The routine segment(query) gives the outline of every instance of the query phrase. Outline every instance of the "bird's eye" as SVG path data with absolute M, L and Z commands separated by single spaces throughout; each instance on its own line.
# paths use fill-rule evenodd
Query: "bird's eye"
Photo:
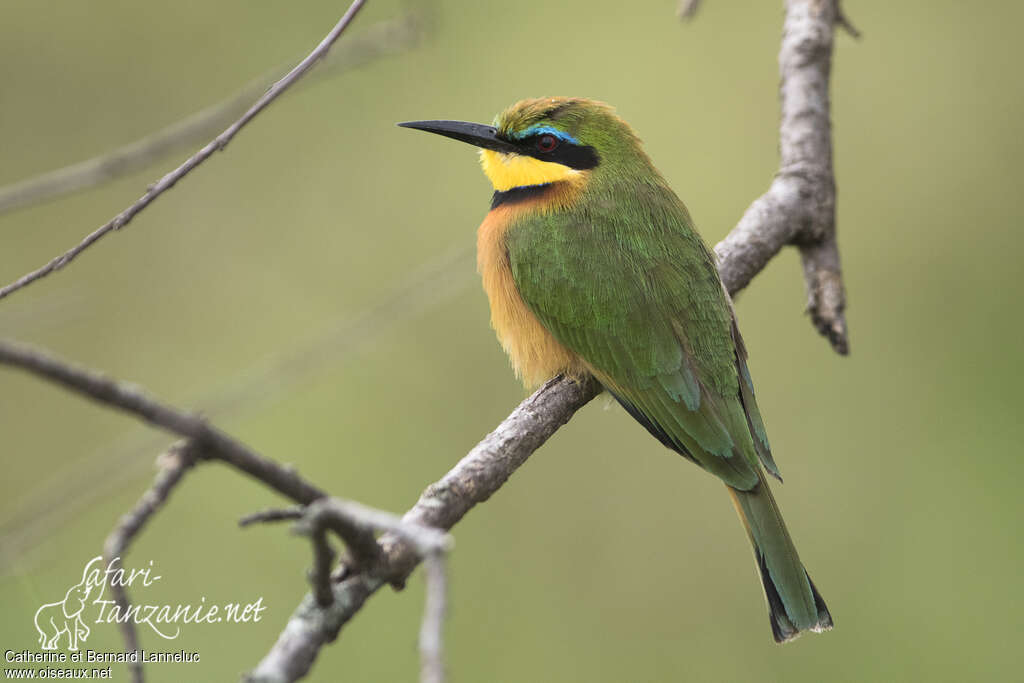
M 537 141 L 536 146 L 539 151 L 545 153 L 553 151 L 558 145 L 558 140 L 554 135 L 548 134 L 542 134 Z

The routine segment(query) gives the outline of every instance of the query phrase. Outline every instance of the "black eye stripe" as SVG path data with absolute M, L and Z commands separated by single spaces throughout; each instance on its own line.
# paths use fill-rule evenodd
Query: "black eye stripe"
M 559 163 L 578 170 L 592 169 L 598 165 L 600 160 L 596 150 L 590 146 L 574 144 L 559 138 L 555 147 L 551 151 L 543 152 L 538 148 L 541 138 L 552 135 L 547 133 L 527 137 L 516 142 L 522 153 L 544 161 Z

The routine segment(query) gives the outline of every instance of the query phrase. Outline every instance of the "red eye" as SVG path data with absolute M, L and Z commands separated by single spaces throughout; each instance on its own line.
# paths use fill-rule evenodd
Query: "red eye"
M 536 144 L 538 150 L 545 153 L 553 151 L 558 145 L 558 140 L 554 135 L 548 134 L 544 134 L 539 137 Z

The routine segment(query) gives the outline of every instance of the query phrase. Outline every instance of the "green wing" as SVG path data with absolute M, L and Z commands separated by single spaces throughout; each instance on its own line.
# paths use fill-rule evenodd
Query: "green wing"
M 746 355 L 710 252 L 691 226 L 688 214 L 678 199 L 655 186 L 646 197 L 633 193 L 629 202 L 601 212 L 601 202 L 584 202 L 593 208 L 530 215 L 508 229 L 507 244 L 513 276 L 522 298 L 544 326 L 563 344 L 589 363 L 599 381 L 657 438 L 737 489 L 748 490 L 758 484 L 757 460 L 776 473 L 746 367 Z

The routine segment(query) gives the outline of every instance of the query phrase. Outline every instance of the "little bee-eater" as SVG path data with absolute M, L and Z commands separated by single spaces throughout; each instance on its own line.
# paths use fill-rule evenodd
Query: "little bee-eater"
M 833 627 L 830 613 L 801 562 L 768 485 L 765 470 L 779 478 L 755 398 L 745 350 L 730 302 L 710 251 L 696 231 L 688 211 L 650 161 L 633 130 L 605 104 L 581 98 L 544 98 L 521 101 L 498 115 L 493 126 L 446 120 L 407 122 L 398 125 L 434 133 L 478 146 L 484 171 L 494 186 L 491 208 L 478 231 L 478 265 L 491 308 L 491 322 L 518 375 L 530 387 L 558 374 L 579 378 L 590 374 L 641 424 L 663 444 L 721 479 L 726 485 L 752 544 L 768 605 L 772 632 L 777 643 L 791 640 L 804 631 L 822 631 Z

